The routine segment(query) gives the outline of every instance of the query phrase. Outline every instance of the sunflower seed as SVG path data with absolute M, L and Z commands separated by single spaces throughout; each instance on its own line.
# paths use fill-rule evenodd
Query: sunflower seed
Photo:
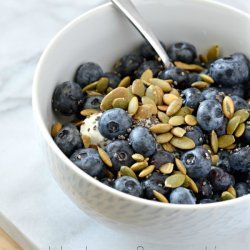
M 235 139 L 233 135 L 223 135 L 219 137 L 218 138 L 218 147 L 224 149 L 222 148 L 226 148 L 231 145 L 235 142 Z
M 168 142 L 163 144 L 162 145 L 163 149 L 168 152 L 172 153 L 176 151 L 175 147 L 171 144 Z
M 214 81 L 212 77 L 206 74 L 199 74 L 200 78 L 204 81 L 210 84 L 213 84 L 214 82 Z
M 152 78 L 148 80 L 150 81 L 149 82 L 153 85 L 160 87 L 164 92 L 168 92 L 172 90 L 170 89 L 172 89 L 170 84 L 164 80 L 156 78 Z
M 226 191 L 224 191 L 221 195 L 221 200 L 223 201 L 230 200 L 235 198 L 230 192 Z
M 175 95 L 173 94 L 172 94 L 164 94 L 163 98 L 163 102 L 168 105 L 170 105 L 170 103 L 174 100 L 179 98 Z
M 96 87 L 96 91 L 100 93 L 104 93 L 107 89 L 109 84 L 109 79 L 107 77 L 103 77 L 99 79 Z
M 137 79 L 133 81 L 132 86 L 132 93 L 135 95 L 140 96 L 138 97 L 143 97 L 145 94 L 145 87 L 143 83 L 140 79 Z
M 227 96 L 223 99 L 222 106 L 223 112 L 225 116 L 229 119 L 233 117 L 234 111 L 234 104 L 232 99 L 230 98 L 232 97 Z
M 197 88 L 201 90 L 202 90 L 210 86 L 210 84 L 204 81 L 197 81 L 191 84 L 191 86 L 195 88 Z
M 112 167 L 112 163 L 110 158 L 109 156 L 102 148 L 98 147 L 97 147 L 99 155 L 100 155 L 100 157 L 102 160 L 107 166 Z
M 140 154 L 136 153 L 132 155 L 132 159 L 133 159 L 138 162 L 140 162 L 144 161 L 144 156 Z
M 179 61 L 175 61 L 174 63 L 176 67 L 178 67 L 185 70 L 193 71 L 197 71 L 199 72 L 204 70 L 205 69 L 201 66 L 196 64 L 187 64 Z
M 146 96 L 153 100 L 156 105 L 158 101 L 158 94 L 156 88 L 157 87 L 152 85 L 148 87 L 146 91 Z
M 248 110 L 244 109 L 239 109 L 241 110 L 237 110 L 234 114 L 233 117 L 238 116 L 240 117 L 240 123 L 244 122 L 249 118 L 249 114 Z
M 195 126 L 197 124 L 197 120 L 195 116 L 189 114 L 187 115 L 186 115 L 184 119 L 186 124 L 191 126 Z
M 236 195 L 236 191 L 233 186 L 230 185 L 227 190 L 230 194 L 231 193 L 236 199 L 237 193 Z
M 156 199 L 161 202 L 165 203 L 169 203 L 169 202 L 165 196 L 159 192 L 155 190 L 153 190 L 153 193 Z
M 81 135 L 82 143 L 83 141 L 84 148 L 89 148 L 90 144 L 91 144 L 91 140 L 90 136 L 86 135 L 82 134 L 84 135 Z
M 240 117 L 238 116 L 234 116 L 236 117 L 233 117 L 229 120 L 226 128 L 227 132 L 227 134 L 232 135 L 235 131 L 240 123 Z
M 130 168 L 126 166 L 121 166 L 120 171 L 121 175 L 124 176 L 129 176 L 133 178 L 137 179 L 137 177 L 133 170 Z
M 135 115 L 134 114 L 134 119 L 146 119 L 151 117 L 152 115 L 157 114 L 157 109 L 155 105 L 148 104 L 144 104 L 144 105 L 138 107 L 138 109 Z
M 140 171 L 146 168 L 147 166 L 148 168 L 148 163 L 145 161 L 141 161 L 143 162 L 137 162 L 133 164 L 130 168 L 135 172 Z
M 169 106 L 163 105 L 159 105 L 157 106 L 158 110 L 165 112 L 166 112 L 166 111 L 168 107 Z
M 122 79 L 121 80 L 118 85 L 118 87 L 128 87 L 130 85 L 131 81 L 131 80 L 130 76 L 127 76 Z
M 169 124 L 173 126 L 179 126 L 185 123 L 184 118 L 183 116 L 172 116 L 169 120 Z
M 139 106 L 138 99 L 135 95 L 130 101 L 128 105 L 128 113 L 133 116 L 135 114 L 136 114 L 137 111 Z
M 181 160 L 177 158 L 175 158 L 175 163 L 177 167 L 177 168 L 182 174 L 186 175 L 187 172 L 186 168 Z
M 144 169 L 139 173 L 139 177 L 142 178 L 148 176 L 150 174 L 154 171 L 155 167 L 154 165 L 151 165 L 149 166 Z
M 185 136 L 184 136 L 180 138 L 176 137 L 173 137 L 170 142 L 173 146 L 177 148 L 186 150 L 189 149 L 193 149 L 195 146 L 195 144 L 193 140 Z
M 168 174 L 172 173 L 174 166 L 174 164 L 172 163 L 166 163 L 162 165 L 159 169 L 162 174 Z
M 207 53 L 207 60 L 209 61 L 213 61 L 217 59 L 219 57 L 220 49 L 218 45 L 213 45 L 215 46 L 210 47 Z
M 113 100 L 112 104 L 113 108 L 120 108 L 122 109 L 127 110 L 128 106 L 128 104 L 129 104 L 127 99 L 123 98 L 117 98 Z
M 176 127 L 172 129 L 171 132 L 174 136 L 179 137 L 183 137 L 186 132 L 186 130 L 180 127 Z
M 55 137 L 57 134 L 62 128 L 62 124 L 59 122 L 57 122 L 53 124 L 51 129 L 51 133 L 52 137 Z
M 96 113 L 99 113 L 101 111 L 94 109 L 85 109 L 81 111 L 80 110 L 80 114 L 83 116 L 89 116 Z
M 158 119 L 163 123 L 168 123 L 169 119 L 169 117 L 164 113 L 160 111 L 158 111 L 157 114 Z
M 237 128 L 235 131 L 235 137 L 237 137 L 237 138 L 242 136 L 245 130 L 245 126 L 246 128 L 245 123 L 241 123 Z
M 216 166 L 219 160 L 219 156 L 217 155 L 211 155 L 212 166 Z
M 172 101 L 169 106 L 167 110 L 167 113 L 165 113 L 169 116 L 172 116 L 173 115 L 179 111 L 182 105 L 182 99 L 180 98 L 177 99 Z
M 218 138 L 216 133 L 213 129 L 210 136 L 211 146 L 211 147 L 214 153 L 216 154 L 218 151 Z
M 153 76 L 153 73 L 151 69 L 146 69 L 142 74 L 140 78 L 140 79 L 145 81 L 148 82 L 149 82 L 149 78 L 150 80 Z
M 181 174 L 174 174 L 166 178 L 165 182 L 165 186 L 171 188 L 175 188 L 179 187 L 184 183 L 185 179 L 185 175 L 184 175 L 180 173 Z
M 149 130 L 154 133 L 159 134 L 168 132 L 172 129 L 172 125 L 168 124 L 154 124 L 156 125 L 152 125 Z
M 161 144 L 166 143 L 170 141 L 172 139 L 173 135 L 172 133 L 168 132 L 169 133 L 164 133 L 157 136 L 156 138 L 157 142 Z

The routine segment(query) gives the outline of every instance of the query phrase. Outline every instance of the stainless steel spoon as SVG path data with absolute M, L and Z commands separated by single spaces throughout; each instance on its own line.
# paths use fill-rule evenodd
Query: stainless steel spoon
M 166 52 L 155 35 L 150 28 L 145 22 L 144 20 L 138 12 L 135 7 L 130 0 L 111 0 L 111 1 L 128 19 L 133 25 L 149 43 L 154 49 L 162 61 L 164 65 L 166 68 L 171 66 L 171 63 L 168 56 Z

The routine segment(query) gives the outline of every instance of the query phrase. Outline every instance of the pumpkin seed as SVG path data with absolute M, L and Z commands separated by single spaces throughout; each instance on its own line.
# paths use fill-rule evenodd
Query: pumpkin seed
M 168 123 L 169 119 L 169 117 L 164 113 L 160 111 L 158 111 L 157 114 L 158 119 L 163 123 Z
M 163 105 L 159 105 L 157 106 L 158 110 L 165 112 L 166 112 L 166 111 L 168 107 L 169 106 Z
M 170 103 L 174 100 L 179 98 L 175 95 L 173 94 L 172 94 L 164 94 L 163 98 L 163 102 L 168 105 L 170 105 Z
M 102 160 L 107 166 L 112 167 L 112 164 L 111 160 L 109 156 L 102 148 L 98 147 L 97 147 L 99 155 Z
M 237 128 L 235 131 L 235 137 L 237 137 L 237 138 L 242 136 L 245 130 L 246 125 L 244 124 L 246 123 L 241 123 Z
M 103 77 L 99 79 L 96 87 L 96 91 L 100 93 L 104 93 L 107 89 L 109 84 L 109 79 L 107 77 Z
M 101 96 L 102 94 L 96 91 L 92 90 L 88 90 L 87 92 L 86 90 L 86 94 L 89 96 Z
M 132 93 L 135 95 L 140 96 L 138 97 L 143 97 L 145 94 L 145 87 L 143 83 L 140 79 L 137 79 L 133 81 L 132 86 Z
M 220 49 L 218 45 L 215 45 L 213 46 L 208 49 L 207 56 L 207 60 L 209 61 L 213 61 L 217 59 L 219 57 Z
M 212 77 L 206 74 L 199 74 L 200 78 L 204 81 L 210 84 L 213 84 L 214 82 L 214 81 Z
M 176 67 L 178 67 L 185 70 L 192 71 L 202 71 L 205 69 L 201 66 L 196 64 L 187 64 L 180 61 L 175 61 L 174 63 Z
M 118 87 L 125 87 L 125 88 L 129 86 L 131 82 L 131 80 L 130 76 L 127 76 L 122 79 L 121 80 L 118 85 Z
M 165 113 L 169 116 L 172 116 L 173 115 L 179 111 L 182 105 L 182 99 L 180 98 L 177 99 L 172 101 L 169 106 L 167 110 L 167 113 Z
M 210 86 L 210 84 L 204 81 L 197 81 L 191 84 L 191 86 L 195 88 L 197 88 L 201 90 L 202 90 Z
M 139 173 L 139 177 L 142 178 L 148 176 L 150 174 L 154 171 L 155 167 L 154 165 L 151 165 L 149 166 L 144 169 Z
M 153 78 L 149 79 L 149 82 L 153 85 L 160 87 L 164 92 L 168 92 L 172 90 L 170 89 L 172 89 L 170 84 L 166 81 L 161 79 L 156 78 Z
M 186 168 L 181 160 L 177 158 L 175 158 L 175 163 L 177 167 L 177 168 L 182 174 L 186 175 L 187 172 Z
M 96 113 L 99 113 L 101 111 L 94 109 L 85 109 L 81 111 L 80 110 L 80 114 L 83 116 L 89 116 Z
M 114 89 L 112 87 L 108 87 L 106 91 L 106 93 L 108 93 L 112 91 Z
M 148 168 L 148 163 L 145 161 L 141 161 L 143 162 L 137 162 L 133 164 L 130 168 L 135 172 L 140 171 L 146 168 L 147 166 Z
M 236 117 L 232 117 L 228 122 L 226 130 L 227 128 L 227 134 L 232 135 L 235 131 L 240 123 L 240 117 L 238 116 L 234 116 Z
M 224 149 L 231 150 L 235 149 L 237 145 L 236 144 L 232 144 L 230 145 Z
M 231 193 L 236 199 L 237 193 L 236 195 L 236 191 L 233 186 L 230 185 L 227 190 L 230 194 Z
M 152 85 L 148 87 L 146 91 L 146 96 L 153 100 L 156 105 L 158 101 L 158 94 L 156 88 L 157 87 Z
M 133 159 L 138 162 L 140 162 L 144 161 L 144 156 L 140 154 L 136 153 L 132 155 L 132 159 Z
M 203 144 L 202 147 L 209 151 L 210 154 L 212 154 L 212 147 L 211 149 L 210 145 L 206 144 Z
M 180 138 L 176 137 L 173 137 L 170 142 L 173 146 L 177 148 L 186 150 L 189 149 L 193 149 L 195 146 L 195 144 L 193 140 L 185 136 L 184 136 Z
M 169 119 L 169 124 L 173 126 L 179 126 L 185 123 L 184 118 L 183 116 L 174 116 Z
M 202 54 L 200 54 L 199 57 L 200 61 L 204 63 L 208 63 L 208 60 L 206 55 Z
M 179 116 L 180 115 L 184 117 L 187 115 L 191 115 L 192 113 L 192 109 L 186 106 L 183 107 L 175 114 Z
M 155 190 L 153 190 L 153 193 L 156 199 L 161 202 L 165 203 L 169 203 L 169 202 L 165 196 L 159 192 Z
M 219 137 L 218 138 L 218 147 L 224 149 L 222 148 L 226 148 L 231 145 L 235 142 L 235 139 L 233 135 L 223 135 Z
M 138 110 L 139 104 L 138 99 L 135 95 L 130 101 L 128 105 L 128 112 L 132 117 Z
M 168 132 L 172 129 L 172 125 L 168 124 L 154 124 L 156 125 L 152 125 L 149 130 L 154 133 L 159 134 Z
M 172 88 L 172 91 L 171 89 L 170 94 L 177 95 L 175 96 L 180 97 L 180 94 L 178 90 L 174 88 Z
M 130 85 L 131 86 L 127 87 L 128 93 L 128 101 L 129 101 L 135 96 L 132 92 L 132 86 Z
M 87 92 L 85 91 L 96 89 L 96 87 L 98 83 L 98 81 L 91 83 L 86 86 L 82 89 L 83 92 Z
M 51 134 L 53 138 L 57 135 L 57 134 L 62 128 L 62 124 L 59 122 L 57 122 L 53 124 L 51 130 Z
M 221 195 L 221 200 L 223 201 L 230 200 L 235 198 L 230 192 L 226 191 L 224 191 Z
M 129 104 L 127 99 L 123 98 L 117 98 L 113 100 L 112 104 L 113 108 L 120 108 L 122 109 L 127 110 L 128 106 L 128 104 Z
M 211 146 L 211 147 L 214 153 L 216 154 L 218 151 L 218 138 L 216 133 L 213 129 L 210 136 Z
M 174 166 L 174 164 L 172 163 L 166 163 L 162 165 L 159 169 L 162 174 L 168 174 L 172 173 Z
M 187 178 L 189 188 L 194 192 L 197 193 L 199 192 L 198 188 L 196 184 L 193 179 L 192 179 L 188 176 L 186 176 Z
M 146 69 L 142 74 L 140 78 L 140 79 L 145 81 L 148 82 L 149 82 L 149 78 L 150 80 L 153 76 L 153 71 L 150 69 Z
M 157 142 L 161 144 L 166 143 L 170 141 L 172 139 L 173 135 L 172 133 L 168 132 L 169 133 L 164 133 L 157 136 L 156 138 Z
M 186 124 L 191 126 L 195 126 L 197 124 L 197 120 L 195 116 L 189 114 L 187 115 L 186 115 L 184 119 Z
M 122 176 L 121 171 L 118 171 L 117 176 L 117 178 L 120 178 Z
M 175 147 L 171 144 L 168 142 L 163 144 L 162 145 L 163 149 L 168 152 L 172 153 L 176 151 Z
M 163 103 L 163 97 L 164 93 L 162 89 L 158 86 L 155 86 L 155 88 L 157 95 L 157 103 L 155 104 L 160 105 L 164 104 Z
M 156 105 L 154 101 L 150 98 L 146 96 L 144 96 L 141 98 L 142 104 L 149 104 Z
M 84 148 L 89 148 L 90 144 L 91 144 L 91 140 L 90 136 L 86 135 L 82 134 L 84 135 L 81 135 L 82 143 L 83 141 Z
M 219 156 L 217 155 L 211 155 L 212 166 L 216 166 L 219 160 Z
M 157 109 L 155 105 L 148 104 L 144 104 L 146 105 L 139 106 L 137 111 L 135 115 L 134 116 L 135 119 L 145 119 L 150 118 L 153 114 L 157 114 Z
M 223 99 L 222 106 L 223 112 L 225 116 L 229 119 L 233 117 L 234 111 L 234 103 L 232 99 L 230 98 L 232 97 L 227 96 Z
M 115 178 L 114 174 L 109 170 L 107 169 L 106 168 L 105 173 L 105 174 L 108 179 L 112 179 L 111 180 Z
M 112 108 L 112 103 L 114 99 L 119 98 L 123 98 L 129 100 L 129 92 L 127 88 L 122 87 L 118 87 L 114 89 L 105 96 L 104 97 L 100 105 L 101 110 L 104 111 Z
M 180 173 L 181 174 L 174 174 L 166 178 L 165 182 L 165 186 L 171 188 L 175 188 L 179 187 L 184 183 L 185 179 L 185 175 L 184 175 Z
M 172 129 L 171 132 L 174 136 L 179 137 L 183 137 L 186 132 L 186 130 L 180 127 L 176 127 Z
M 122 176 L 127 176 L 131 177 L 135 179 L 137 179 L 137 177 L 133 170 L 130 168 L 126 166 L 121 166 L 120 171 Z
M 248 110 L 244 109 L 239 109 L 241 110 L 237 110 L 234 114 L 233 117 L 238 116 L 240 117 L 240 123 L 242 123 L 246 121 L 249 117 L 249 113 Z

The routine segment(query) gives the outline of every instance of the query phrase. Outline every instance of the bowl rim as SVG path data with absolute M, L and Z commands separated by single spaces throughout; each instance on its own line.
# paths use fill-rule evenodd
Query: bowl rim
M 61 39 L 62 36 L 75 25 L 92 15 L 96 15 L 106 9 L 112 7 L 112 3 L 108 2 L 91 9 L 88 11 L 75 18 L 64 26 L 50 41 L 44 50 L 38 62 L 33 79 L 32 90 L 32 102 L 33 116 L 41 135 L 52 152 L 72 171 L 83 179 L 89 181 L 93 185 L 114 196 L 119 199 L 123 199 L 129 202 L 133 202 L 139 205 L 153 207 L 155 208 L 181 210 L 200 210 L 227 207 L 234 205 L 235 206 L 240 203 L 250 201 L 250 194 L 227 201 L 203 204 L 173 204 L 169 203 L 167 204 L 133 196 L 111 188 L 90 176 L 79 168 L 58 148 L 50 134 L 44 122 L 40 111 L 38 97 L 39 93 L 38 92 L 39 81 L 41 72 L 40 72 L 44 62 L 51 49 L 56 42 Z M 249 14 L 229 5 L 212 0 L 205 0 L 201 1 L 197 0 L 188 0 L 191 2 L 197 2 L 203 5 L 210 5 L 214 7 L 219 7 L 236 13 L 245 17 L 250 20 L 250 14 Z M 147 4 L 147 1 L 137 0 L 135 4 Z M 164 0 L 157 0 L 162 1 Z

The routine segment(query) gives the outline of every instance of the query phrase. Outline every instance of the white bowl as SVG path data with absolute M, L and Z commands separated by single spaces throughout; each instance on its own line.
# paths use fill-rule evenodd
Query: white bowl
M 182 205 L 166 204 L 133 197 L 110 188 L 90 177 L 73 164 L 60 150 L 56 145 L 50 135 L 50 129 L 55 119 L 51 106 L 51 99 L 53 91 L 56 85 L 72 78 L 77 67 L 83 62 L 89 61 L 98 62 L 105 71 L 110 70 L 114 62 L 123 55 L 136 48 L 143 40 L 128 21 L 122 17 L 112 5 L 108 3 L 80 16 L 74 20 L 58 33 L 45 50 L 40 60 L 35 73 L 33 91 L 33 102 L 34 114 L 41 137 L 42 147 L 48 159 L 48 164 L 55 179 L 72 201 L 87 214 L 101 223 L 123 233 L 135 235 L 148 241 L 166 244 L 192 244 L 202 242 L 213 242 L 222 237 L 236 234 L 250 227 L 250 195 L 224 202 L 201 205 Z M 194 44 L 199 52 L 203 52 L 213 44 L 217 43 L 221 45 L 224 56 L 240 50 L 250 56 L 250 17 L 246 14 L 237 10 L 211 1 L 189 0 L 160 0 L 144 1 L 136 1 L 138 8 L 159 38 L 161 40 L 168 44 L 178 41 L 187 41 Z

